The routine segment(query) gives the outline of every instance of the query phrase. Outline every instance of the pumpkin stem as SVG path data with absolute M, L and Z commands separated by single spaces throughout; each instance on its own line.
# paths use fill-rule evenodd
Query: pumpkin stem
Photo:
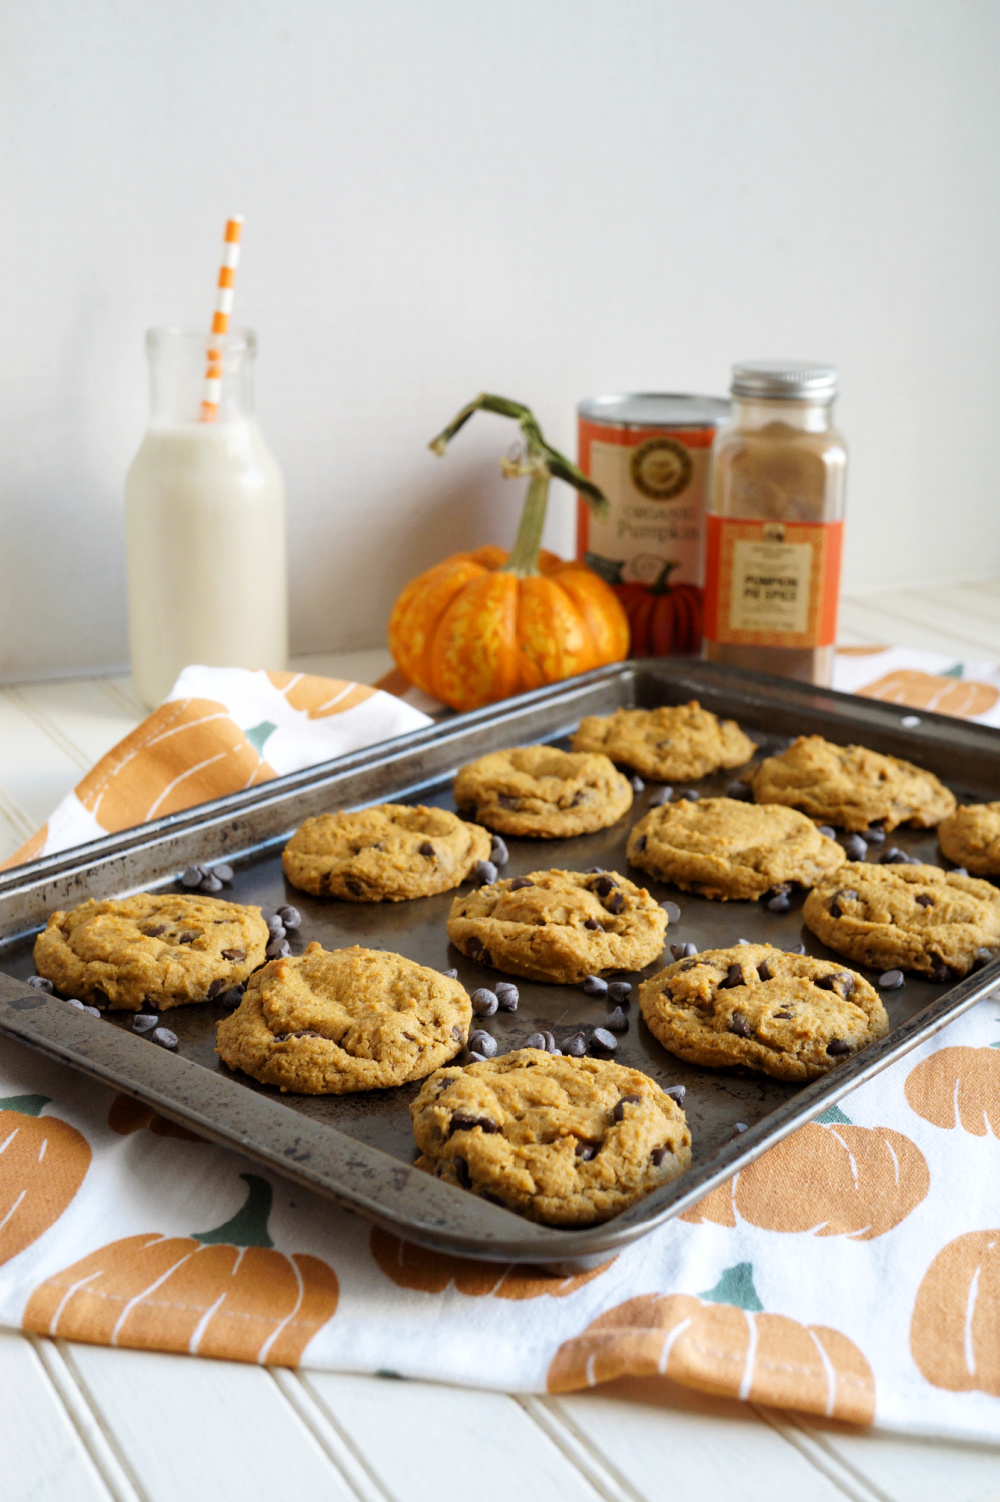
M 538 558 L 546 513 L 550 478 L 546 472 L 534 474 L 530 481 L 514 546 L 502 571 L 511 573 L 520 578 L 538 574 Z
M 836 1105 L 833 1105 L 816 1118 L 818 1124 L 838 1125 L 852 1124 L 850 1118 L 845 1114 L 841 1108 Z
M 213 1230 L 202 1233 L 192 1233 L 193 1239 L 207 1245 L 223 1243 L 244 1247 L 272 1248 L 274 1244 L 268 1233 L 267 1224 L 273 1200 L 273 1189 L 267 1181 L 253 1174 L 244 1173 L 240 1175 L 249 1188 L 244 1205 L 231 1219 Z
M 669 574 L 680 565 L 675 561 L 666 561 L 651 588 L 651 593 L 659 595 L 669 593 Z
M 754 1285 L 752 1263 L 742 1262 L 724 1270 L 718 1282 L 713 1289 L 700 1293 L 699 1297 L 705 1301 L 731 1304 L 751 1312 L 762 1312 L 764 1307 L 758 1296 Z
M 7 1110 L 30 1116 L 38 1116 L 46 1104 L 50 1103 L 51 1098 L 43 1095 L 33 1094 L 24 1094 L 0 1099 L 0 1110 Z

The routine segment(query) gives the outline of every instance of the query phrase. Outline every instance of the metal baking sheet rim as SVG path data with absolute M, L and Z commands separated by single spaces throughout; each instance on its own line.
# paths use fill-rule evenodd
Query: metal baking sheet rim
M 543 1265 L 558 1271 L 590 1268 L 688 1208 L 778 1142 L 913 1049 L 994 990 L 1000 980 L 999 961 L 964 979 L 830 1075 L 811 1083 L 703 1161 L 605 1224 L 578 1229 L 545 1227 L 444 1183 L 325 1123 L 314 1121 L 269 1098 L 121 1030 L 95 1026 L 89 1016 L 0 973 L 0 1031 L 54 1060 L 72 1066 L 104 1085 L 113 1086 L 219 1144 L 236 1150 L 407 1240 L 451 1255 Z M 585 714 L 637 702 L 637 690 L 650 675 L 670 692 L 668 703 L 693 694 L 726 713 L 769 708 L 862 728 L 866 723 L 928 766 L 961 752 L 998 755 L 1000 732 L 929 713 L 919 715 L 919 726 L 902 726 L 902 708 L 687 659 L 624 663 L 482 710 L 118 835 L 19 867 L 0 879 L 0 951 L 35 929 L 61 900 L 90 895 L 124 894 L 163 880 L 198 855 L 198 841 L 210 833 L 215 859 L 220 857 L 219 827 L 231 826 L 233 850 L 245 854 L 273 844 L 290 825 L 273 817 L 291 798 L 314 790 L 323 808 L 378 800 L 376 784 L 385 777 L 396 794 L 410 793 L 483 750 L 474 742 L 525 726 L 524 740 L 552 737 Z M 251 814 L 264 838 L 244 844 Z M 126 868 L 139 881 L 115 880 Z M 404 784 L 390 774 L 405 771 Z

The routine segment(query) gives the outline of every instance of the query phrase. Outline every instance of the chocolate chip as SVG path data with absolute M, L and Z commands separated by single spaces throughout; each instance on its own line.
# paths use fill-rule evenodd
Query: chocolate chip
M 792 1018 L 793 1014 L 785 1010 L 781 1011 L 777 1011 L 772 1014 L 773 1018 L 777 1019 L 788 1020 Z
M 234 948 L 221 951 L 222 957 L 234 963 L 243 962 L 246 958 L 246 951 L 241 949 Z
M 83 1011 L 88 1014 L 97 1017 L 101 1017 L 101 1012 L 97 1007 L 85 1004 L 82 1008 Z
M 955 866 L 948 874 L 964 877 L 968 877 L 969 873 L 967 868 L 959 866 Z
M 907 856 L 902 850 L 895 846 L 891 846 L 880 855 L 879 860 L 879 864 L 895 864 L 908 863 Z
M 584 874 L 595 875 L 604 874 L 605 868 L 594 865 L 586 869 Z
M 291 952 L 291 947 L 287 940 L 283 939 L 274 939 L 266 946 L 265 955 L 268 960 L 290 956 Z
M 471 1178 L 467 1162 L 462 1156 L 456 1156 L 453 1160 L 454 1168 L 456 1177 L 460 1186 L 467 1190 L 471 1187 Z
M 978 970 L 993 962 L 996 957 L 996 952 L 988 948 L 980 947 L 975 953 L 971 968 L 974 971 Z
M 418 853 L 424 857 L 433 858 L 435 854 L 434 846 L 428 841 L 424 841 L 418 848 Z
M 744 938 L 740 938 L 736 941 L 738 945 L 749 946 L 750 941 Z
M 655 790 L 652 794 L 649 801 L 649 807 L 655 807 L 662 806 L 669 803 L 673 796 L 673 790 L 672 786 L 664 785 Z
M 498 868 L 506 865 L 509 860 L 509 850 L 504 840 L 499 835 L 493 834 L 490 855 L 490 861 Z
M 668 1150 L 667 1146 L 660 1146 L 652 1150 L 650 1155 L 651 1161 L 654 1166 L 659 1166 Z
M 519 992 L 517 986 L 509 982 L 500 981 L 495 985 L 495 992 L 501 1010 L 512 1012 L 517 1010 L 519 1002 Z
M 858 891 L 851 889 L 845 889 L 836 893 L 831 901 L 829 910 L 832 917 L 838 919 L 843 916 L 843 910 L 841 906 L 841 901 L 857 901 L 859 896 Z
M 283 938 L 285 934 L 285 926 L 281 917 L 277 915 L 273 915 L 266 920 L 269 933 L 272 939 L 279 938 Z
M 470 957 L 477 959 L 483 951 L 484 946 L 481 940 L 477 936 L 473 935 L 467 939 L 467 947 Z
M 632 987 L 630 983 L 622 981 L 609 982 L 607 995 L 609 1000 L 616 1003 L 626 1001 L 631 993 Z
M 569 1039 L 564 1041 L 563 1048 L 563 1052 L 570 1057 L 582 1057 L 586 1051 L 586 1041 L 583 1033 L 578 1033 Z
M 953 974 L 949 966 L 943 962 L 939 962 L 931 972 L 929 977 L 931 981 L 939 984 L 948 982 L 953 978 Z
M 630 1094 L 621 1097 L 615 1106 L 612 1113 L 613 1119 L 617 1122 L 621 1122 L 624 1118 L 625 1113 L 624 1109 L 626 1104 L 631 1103 L 641 1103 L 641 1099 L 640 1095 Z
M 200 883 L 199 890 L 205 893 L 214 894 L 223 890 L 223 883 L 215 875 L 210 873 Z
M 681 915 L 681 910 L 675 902 L 667 900 L 661 904 L 663 910 L 667 917 L 669 923 L 676 923 L 680 921 Z
M 747 1123 L 737 1122 L 733 1124 L 731 1136 L 734 1138 L 744 1133 L 748 1128 Z
M 762 981 L 770 981 L 773 977 L 767 960 L 765 960 L 758 965 L 758 978 Z
M 349 878 L 345 880 L 345 887 L 356 896 L 363 896 L 363 888 L 361 884 L 355 880 Z
M 547 1051 L 545 1036 L 540 1032 L 534 1032 L 525 1039 L 523 1047 Z
M 178 945 L 184 945 L 193 942 L 199 935 L 194 932 L 185 932 L 180 935 L 178 941 Z
M 605 1026 L 614 1033 L 624 1033 L 628 1031 L 629 1027 L 629 1020 L 619 1005 L 605 1020 Z
M 484 860 L 477 860 L 471 878 L 478 885 L 490 885 L 497 881 L 498 874 L 497 868 L 492 861 Z
M 213 980 L 210 984 L 207 991 L 207 999 L 211 1000 L 218 995 L 221 990 L 225 987 L 226 983 L 225 979 L 220 977 Z
M 167 925 L 161 924 L 143 930 L 144 935 L 148 937 L 158 937 L 167 931 Z
M 296 930 L 301 927 L 302 919 L 298 909 L 290 905 L 285 905 L 277 910 L 277 915 L 281 920 L 286 930 Z
M 885 829 L 881 825 L 875 824 L 870 827 L 866 833 L 865 838 L 870 843 L 882 843 L 886 837 Z
M 517 876 L 511 881 L 510 888 L 511 891 L 517 891 L 534 885 L 527 877 L 521 876 Z
M 924 893 L 918 893 L 915 898 L 916 903 L 924 907 L 929 907 L 935 905 L 935 900 L 932 895 Z
M 832 991 L 847 999 L 853 992 L 855 988 L 855 980 L 853 975 L 848 971 L 827 974 L 818 978 L 815 982 L 817 988 Z
M 584 920 L 583 926 L 589 930 L 596 931 L 603 931 L 603 925 L 595 918 L 589 917 Z
M 575 1155 L 584 1161 L 588 1161 L 594 1158 L 599 1150 L 599 1145 L 593 1144 L 578 1140 L 575 1149 Z
M 645 789 L 645 782 L 637 775 L 633 775 L 630 780 L 633 791 L 637 794 L 642 793 Z
M 623 910 L 625 903 L 624 894 L 619 891 L 613 893 L 604 900 L 604 906 L 607 911 L 612 914 L 618 914 Z
M 469 1035 L 469 1048 L 475 1050 L 487 1058 L 493 1057 L 497 1052 L 497 1041 L 492 1035 L 482 1030 L 476 1030 Z
M 602 873 L 598 878 L 590 884 L 590 888 L 594 893 L 603 898 L 611 894 L 618 886 L 618 882 L 610 875 Z
M 244 991 L 244 986 L 238 985 L 223 992 L 216 998 L 217 1003 L 231 1007 L 236 1007 L 241 1002 Z
M 179 879 L 181 884 L 187 888 L 194 889 L 200 886 L 204 876 L 202 869 L 198 866 L 193 865 L 186 868 Z
M 84 1010 L 84 1003 L 78 999 L 74 998 L 68 998 L 65 1003 L 75 1009 Z
M 451 1032 L 452 1037 L 457 1041 L 462 1039 L 464 1035 L 464 1029 L 458 1024 L 452 1026 Z
M 479 963 L 484 966 L 491 966 L 493 962 L 491 954 L 489 950 L 483 947 L 479 956 Z
M 554 1035 L 550 1030 L 542 1030 L 542 1035 L 545 1041 L 545 1047 L 547 1052 L 552 1053 L 556 1051 L 556 1043 Z
M 585 994 L 596 997 L 603 998 L 607 996 L 608 990 L 608 985 L 607 981 L 600 977 L 595 975 L 590 975 L 585 978 L 582 984 L 582 989 Z
M 766 907 L 770 912 L 778 914 L 784 913 L 790 910 L 791 904 L 789 896 L 785 893 L 778 893 L 769 899 L 766 903 Z
M 737 963 L 731 963 L 728 968 L 727 977 L 718 983 L 718 990 L 742 987 L 745 983 L 743 977 L 741 964 Z
M 158 1017 L 155 1015 L 138 1013 L 134 1016 L 132 1024 L 132 1030 L 141 1035 L 149 1033 L 158 1026 Z
M 501 794 L 498 798 L 498 802 L 501 807 L 509 811 L 517 810 L 520 806 L 520 801 L 516 798 Z
M 606 1051 L 614 1052 L 617 1047 L 617 1041 L 613 1034 L 604 1028 L 600 1027 L 594 1029 L 592 1037 L 592 1043 L 602 1049 Z
M 826 837 L 832 839 L 836 839 L 836 830 L 831 826 L 827 824 L 817 826 L 817 832 Z
M 454 968 L 450 968 L 440 972 L 445 978 L 456 979 L 458 978 L 458 971 Z
M 691 941 L 684 943 L 670 946 L 671 952 L 675 960 L 692 957 L 698 954 L 697 948 Z
M 699 962 L 694 959 L 689 959 L 680 965 L 679 969 L 679 973 L 684 973 L 696 967 Z
M 728 1031 L 744 1038 L 748 1038 L 752 1036 L 752 1031 L 743 1014 L 739 1011 L 734 1011 L 728 1025 Z
M 806 951 L 805 945 L 801 943 L 790 945 L 785 952 L 789 954 L 800 955 L 805 955 Z
M 834 1057 L 846 1055 L 851 1052 L 851 1047 L 846 1041 L 838 1039 L 834 1039 L 827 1046 L 827 1054 Z
M 636 843 L 636 850 L 640 853 L 646 850 L 648 841 L 646 834 L 643 834 Z
M 231 884 L 234 878 L 234 871 L 231 865 L 224 863 L 216 864 L 212 869 L 212 873 L 224 884 Z
M 727 787 L 725 796 L 731 799 L 739 801 L 752 801 L 753 797 L 752 789 L 747 783 L 738 780 L 732 783 Z
M 691 789 L 687 789 L 678 794 L 678 801 L 689 801 L 694 802 L 700 800 L 700 794 L 697 790 Z
M 157 1027 L 152 1031 L 151 1036 L 153 1042 L 162 1047 L 168 1049 L 175 1049 L 178 1045 L 178 1037 L 173 1031 L 164 1027 Z
M 843 847 L 845 852 L 852 861 L 863 861 L 867 855 L 868 846 L 865 840 L 857 833 L 852 833 L 845 837 Z
M 877 982 L 880 989 L 885 989 L 890 990 L 900 988 L 905 982 L 905 978 L 903 972 L 898 969 L 890 969 L 880 975 Z
M 683 1107 L 683 1104 L 686 1093 L 686 1087 L 682 1084 L 678 1084 L 664 1087 L 664 1094 L 670 1097 L 679 1107 Z
M 26 983 L 30 986 L 47 994 L 54 994 L 54 987 L 52 981 L 36 974 L 28 977 Z
M 475 990 L 472 994 L 471 1000 L 473 1011 L 479 1016 L 489 1016 L 495 1014 L 499 1006 L 498 996 L 492 991 L 484 986 Z

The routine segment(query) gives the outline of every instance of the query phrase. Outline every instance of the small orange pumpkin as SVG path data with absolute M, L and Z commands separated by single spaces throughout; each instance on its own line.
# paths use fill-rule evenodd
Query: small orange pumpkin
M 932 1261 L 918 1289 L 911 1321 L 910 1341 L 913 1358 L 927 1381 L 949 1391 L 980 1391 L 1000 1398 L 1000 1341 L 996 1338 L 1000 1320 L 1000 1229 L 968 1233 L 947 1244 Z
M 680 1294 L 666 1296 L 653 1294 L 636 1297 L 604 1313 L 558 1350 L 548 1371 L 547 1388 L 554 1393 L 575 1391 L 624 1376 L 662 1376 L 699 1391 L 818 1414 L 855 1423 L 869 1424 L 874 1417 L 875 1389 L 873 1373 L 864 1355 L 848 1337 L 828 1327 L 805 1326 L 791 1318 Z
M 764 1229 L 791 1233 L 811 1231 L 820 1236 L 845 1235 L 860 1241 L 870 1240 L 897 1226 L 927 1195 L 930 1174 L 923 1154 L 909 1138 L 887 1128 L 864 1128 L 852 1125 L 845 1117 L 828 1125 L 806 1124 L 683 1214 L 681 1219 L 694 1223 L 706 1221 L 735 1227 L 737 1211 L 742 1220 Z
M 271 1185 L 256 1176 L 243 1173 L 249 1192 L 243 1208 L 228 1222 L 212 1231 L 189 1237 L 140 1234 L 111 1243 L 47 1279 L 32 1292 L 22 1319 L 25 1330 L 105 1345 L 194 1354 L 275 1365 L 295 1366 L 309 1341 L 335 1313 L 340 1294 L 334 1269 L 316 1257 L 300 1254 L 287 1255 L 274 1249 L 266 1228 L 272 1200 Z
M 50 1098 L 39 1095 L 27 1095 L 0 1099 L 0 1265 L 34 1242 L 61 1216 L 79 1190 L 91 1162 L 91 1150 L 85 1138 L 73 1127 L 58 1118 L 39 1115 Z
M 544 1273 L 543 1269 L 461 1258 L 425 1249 L 401 1239 L 375 1226 L 370 1234 L 370 1250 L 378 1266 L 398 1287 L 429 1293 L 442 1293 L 453 1283 L 458 1291 L 470 1297 L 494 1296 L 511 1300 L 524 1300 L 541 1296 L 564 1297 L 602 1274 L 611 1264 L 613 1258 L 590 1271 L 567 1277 Z
M 468 710 L 625 658 L 629 648 L 629 628 L 624 609 L 611 588 L 582 562 L 564 561 L 539 548 L 552 476 L 571 482 L 595 508 L 607 508 L 606 497 L 572 463 L 546 443 L 530 410 L 509 400 L 484 394 L 468 405 L 430 446 L 438 454 L 475 410 L 487 410 L 518 419 L 527 451 L 524 462 L 503 461 L 503 473 L 531 477 L 517 538 L 510 554 L 495 545 L 453 555 L 411 581 L 398 597 L 389 621 L 388 645 L 399 668 L 411 683 L 457 710 Z
M 989 1129 L 1000 1138 L 1000 1053 L 993 1047 L 954 1046 L 942 1049 L 923 1060 L 910 1071 L 905 1084 L 906 1100 L 917 1115 L 941 1128 L 952 1129 L 959 1125 L 972 1135 L 985 1136 Z

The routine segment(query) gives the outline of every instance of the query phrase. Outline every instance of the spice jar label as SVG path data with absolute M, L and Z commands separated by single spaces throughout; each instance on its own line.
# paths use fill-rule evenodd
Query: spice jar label
M 710 641 L 745 645 L 807 648 L 829 646 L 835 641 L 843 529 L 843 522 L 803 523 L 738 519 L 708 515 L 704 633 Z

